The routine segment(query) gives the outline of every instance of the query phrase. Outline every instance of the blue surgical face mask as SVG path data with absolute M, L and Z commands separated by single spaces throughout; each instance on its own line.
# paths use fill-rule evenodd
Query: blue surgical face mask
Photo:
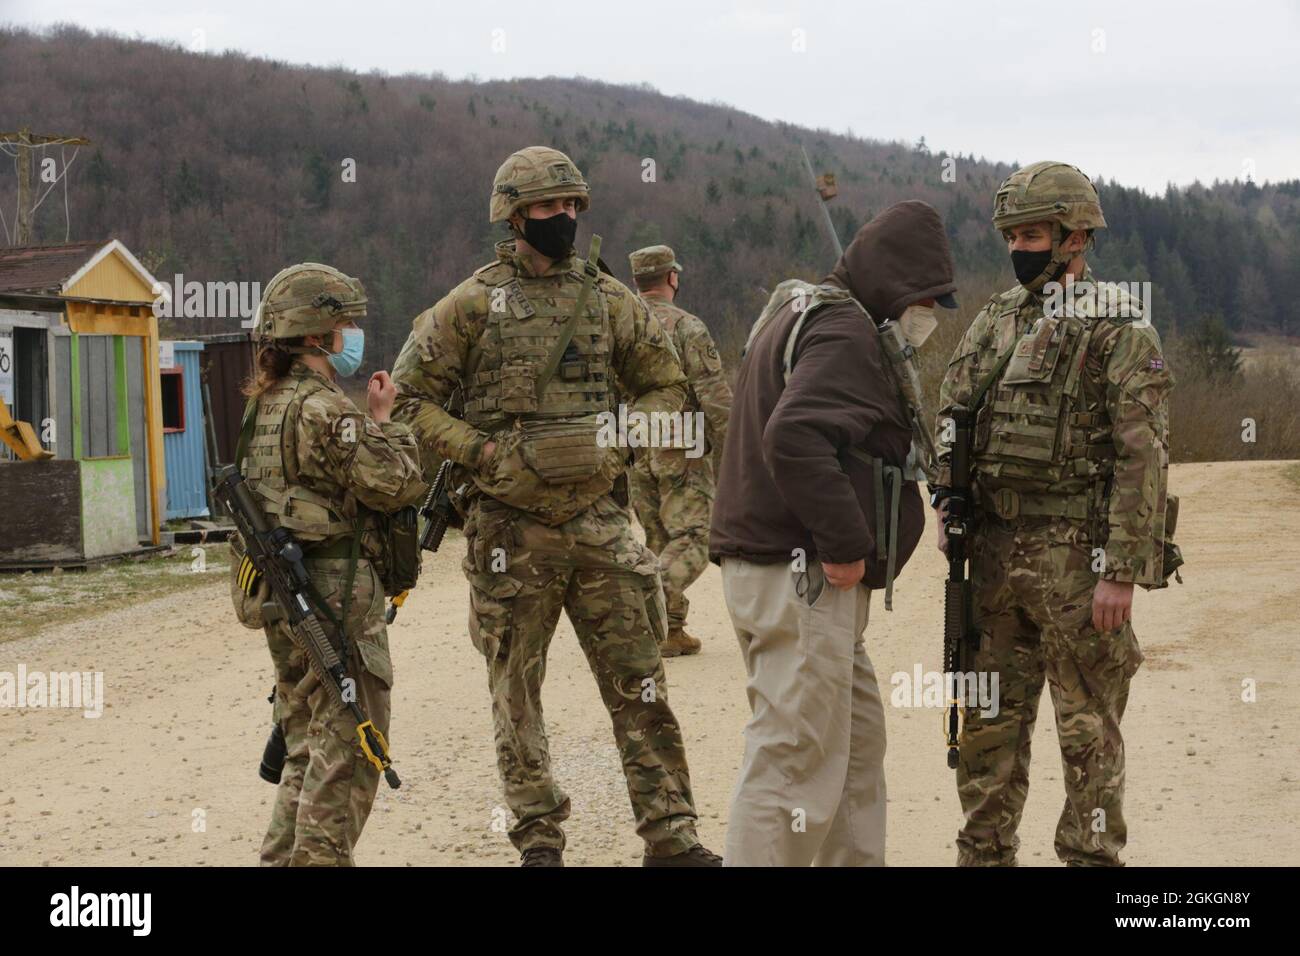
M 338 374 L 344 377 L 350 376 L 356 373 L 361 364 L 364 352 L 364 330 L 359 328 L 345 328 L 340 331 L 343 338 L 343 347 L 339 353 L 331 353 L 328 357 L 328 361 Z

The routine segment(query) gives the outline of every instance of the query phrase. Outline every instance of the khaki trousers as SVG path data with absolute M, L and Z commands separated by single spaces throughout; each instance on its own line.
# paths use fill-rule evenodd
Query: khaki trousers
M 745 730 L 745 752 L 730 811 L 724 860 L 729 866 L 856 866 L 883 865 L 886 813 L 884 713 L 875 674 L 863 644 L 871 591 L 860 585 L 846 592 L 829 586 L 817 562 L 805 572 L 793 572 L 788 563 L 762 565 L 729 558 L 722 561 L 724 595 L 745 663 L 751 718 Z

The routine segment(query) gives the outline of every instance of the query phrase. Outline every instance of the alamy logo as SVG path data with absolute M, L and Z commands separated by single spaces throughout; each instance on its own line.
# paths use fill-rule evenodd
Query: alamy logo
M 148 936 L 151 930 L 151 893 L 81 893 L 78 886 L 73 885 L 69 893 L 56 893 L 51 898 L 50 925 L 56 927 L 131 927 L 135 936 Z
M 28 672 L 25 664 L 20 664 L 16 673 L 0 670 L 0 708 L 83 708 L 83 717 L 92 719 L 102 717 L 104 672 Z
M 261 282 L 211 282 L 185 281 L 182 274 L 175 274 L 172 285 L 156 281 L 152 289 L 155 299 L 152 305 L 153 314 L 159 318 L 240 318 L 242 328 L 252 328 L 261 298 Z
M 1000 707 L 999 686 L 1000 672 L 951 672 L 925 671 L 918 662 L 911 673 L 900 671 L 891 675 L 891 705 L 896 707 L 945 708 L 950 702 L 955 701 L 965 707 L 978 710 L 983 718 L 997 717 Z
M 1055 281 L 1045 284 L 1042 291 L 1044 298 L 1044 311 L 1047 316 L 1064 317 L 1108 318 L 1132 321 L 1135 326 L 1150 326 L 1152 317 L 1152 291 L 1150 282 L 1095 282 L 1084 279 L 1063 284 Z
M 629 411 L 625 404 L 620 404 L 616 413 L 609 410 L 597 414 L 598 423 L 597 444 L 601 447 L 660 448 L 685 449 L 685 457 L 695 459 L 704 455 L 704 415 L 702 411 L 690 412 L 653 412 Z

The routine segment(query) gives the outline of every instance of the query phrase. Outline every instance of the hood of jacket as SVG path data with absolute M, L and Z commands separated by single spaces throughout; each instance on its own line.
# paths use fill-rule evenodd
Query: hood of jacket
M 899 316 L 907 306 L 927 298 L 935 298 L 955 291 L 954 265 L 947 236 L 939 213 L 930 204 L 917 200 L 908 200 L 890 206 L 861 227 L 832 271 L 823 281 L 848 290 L 878 323 Z

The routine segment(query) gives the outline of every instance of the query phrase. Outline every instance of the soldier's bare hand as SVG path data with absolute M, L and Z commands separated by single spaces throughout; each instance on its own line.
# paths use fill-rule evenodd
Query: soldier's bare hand
M 1099 631 L 1117 631 L 1125 622 L 1130 620 L 1134 585 L 1102 579 L 1098 581 L 1094 590 L 1092 605 L 1092 625 Z
M 865 564 L 862 558 L 854 562 L 846 564 L 837 564 L 825 562 L 821 562 L 826 580 L 835 588 L 845 590 L 853 587 L 861 581 L 865 572 Z
M 370 377 L 367 388 L 367 401 L 371 417 L 377 422 L 381 423 L 389 421 L 389 417 L 396 397 L 396 388 L 387 371 L 381 370 L 376 372 Z

